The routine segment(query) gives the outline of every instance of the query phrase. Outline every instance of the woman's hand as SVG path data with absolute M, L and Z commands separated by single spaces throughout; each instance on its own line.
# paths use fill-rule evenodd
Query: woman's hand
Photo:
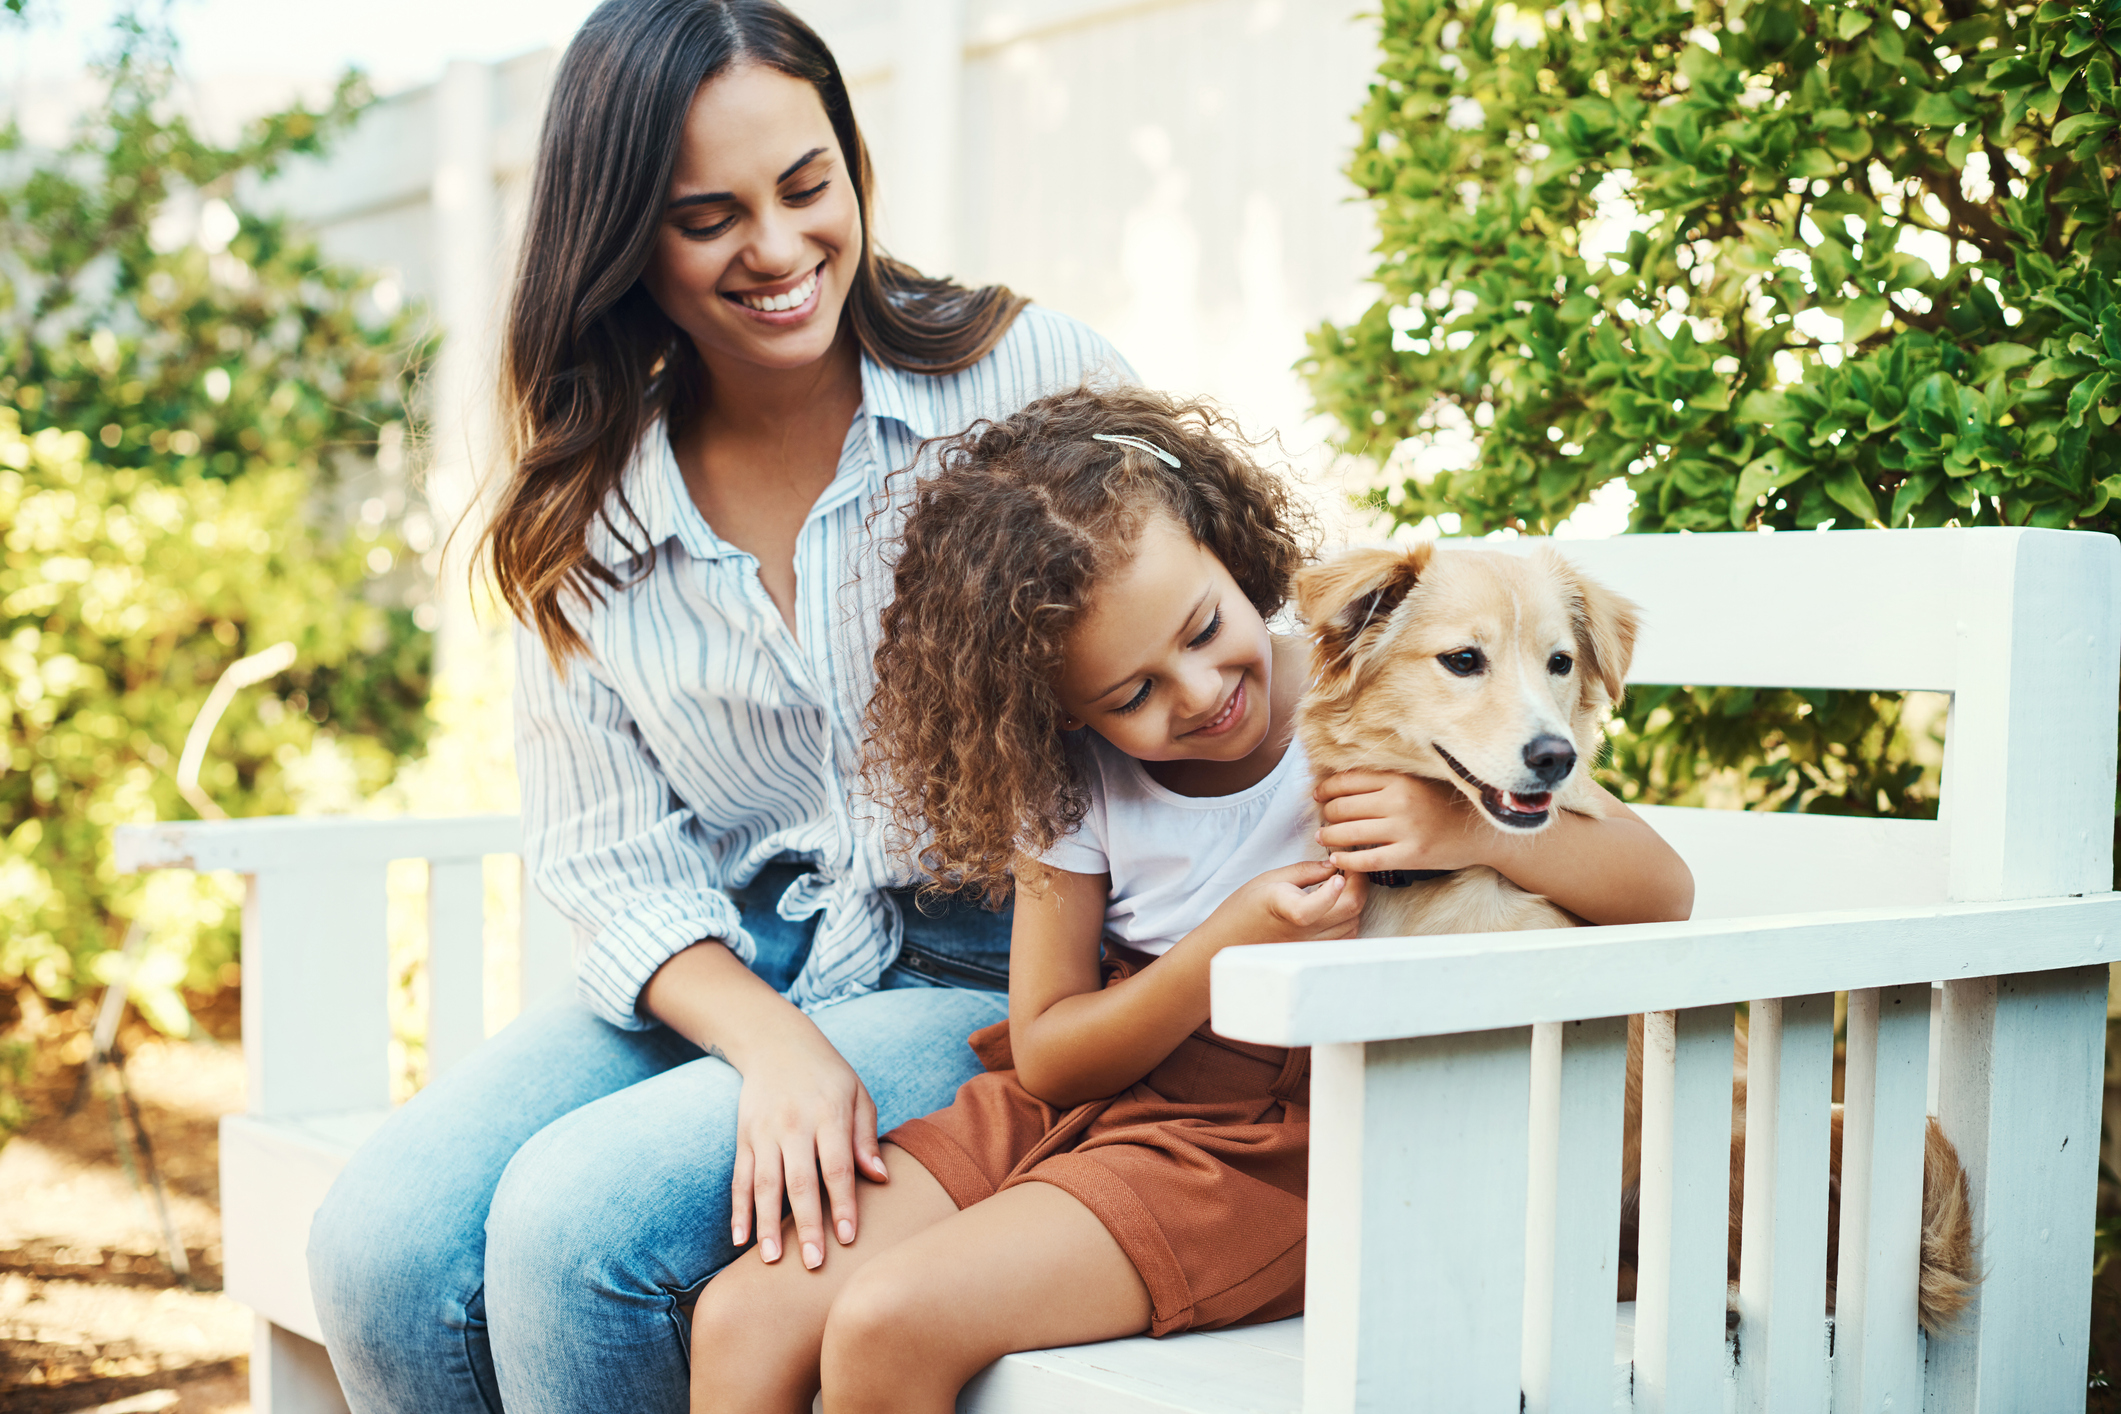
M 1197 932 L 1211 936 L 1224 946 L 1342 939 L 1354 936 L 1367 892 L 1366 876 L 1341 872 L 1327 861 L 1310 861 L 1275 869 L 1256 877 L 1223 902 Z
M 731 1198 L 731 1232 L 734 1245 L 745 1246 L 755 1229 L 764 1261 L 780 1258 L 783 1197 L 796 1223 L 799 1249 L 806 1267 L 819 1267 L 826 1253 L 824 1211 L 829 1206 L 834 1233 L 842 1244 L 853 1243 L 857 1230 L 856 1173 L 882 1183 L 887 1177 L 878 1142 L 876 1108 L 861 1079 L 809 1018 L 756 975 L 718 941 L 706 940 L 674 955 L 653 975 L 641 995 L 639 1008 L 704 1049 L 718 1048 L 742 1077 Z
M 1399 869 L 1454 870 L 1491 862 L 1483 846 L 1493 845 L 1493 831 L 1474 815 L 1462 793 L 1445 783 L 1393 772 L 1357 769 L 1335 773 L 1320 782 L 1315 792 L 1324 825 L 1315 836 L 1334 866 L 1363 873 Z
M 829 1206 L 834 1233 L 842 1246 L 853 1242 L 857 1233 L 856 1173 L 882 1183 L 888 1178 L 879 1148 L 876 1107 L 857 1074 L 806 1017 L 801 1028 L 789 1027 L 781 1037 L 733 1062 L 744 1076 L 739 1102 L 732 1193 L 732 1242 L 740 1248 L 748 1241 L 755 1216 L 761 1258 L 769 1263 L 779 1260 L 783 1195 L 795 1223 L 802 1265 L 815 1270 L 825 1260 L 824 1209 Z

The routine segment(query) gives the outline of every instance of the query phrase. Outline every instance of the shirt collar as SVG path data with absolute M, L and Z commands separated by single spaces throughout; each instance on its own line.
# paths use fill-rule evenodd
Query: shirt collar
M 607 500 L 606 516 L 593 520 L 587 533 L 590 555 L 615 570 L 673 538 L 696 559 L 718 559 L 738 552 L 715 535 L 693 501 L 671 447 L 664 422 L 658 419 L 646 429 L 621 480 L 638 525 L 626 515 L 616 494 Z M 942 436 L 955 429 L 943 427 L 934 377 L 881 364 L 864 351 L 859 365 L 864 402 L 856 417 L 897 420 L 921 440 Z M 845 488 L 834 485 L 820 499 L 820 507 L 842 498 Z
M 647 427 L 622 478 L 625 505 L 616 492 L 606 500 L 605 513 L 592 521 L 588 534 L 589 553 L 614 571 L 674 538 L 686 551 L 698 558 L 717 558 L 733 551 L 713 534 L 688 492 L 668 438 L 665 423 L 659 418 Z M 626 515 L 626 504 L 634 515 Z
M 861 373 L 865 414 L 874 418 L 888 418 L 903 423 L 917 438 L 926 439 L 947 435 L 957 429 L 943 426 L 936 378 L 931 375 L 908 371 L 880 363 L 864 351 L 861 358 Z

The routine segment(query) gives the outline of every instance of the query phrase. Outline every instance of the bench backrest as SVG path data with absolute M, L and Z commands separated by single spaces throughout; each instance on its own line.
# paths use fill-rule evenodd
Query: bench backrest
M 1711 918 L 1846 908 L 2063 896 L 2110 888 L 2112 831 L 2094 824 L 2110 816 L 2115 770 L 2114 662 L 2121 644 L 2114 566 L 2121 547 L 2112 537 L 2029 529 L 1638 536 L 1551 543 L 1584 571 L 1643 606 L 1645 624 L 1629 679 L 1636 683 L 1934 691 L 1951 693 L 1939 818 L 1934 822 L 1667 808 L 1647 812 L 1696 872 L 1698 917 Z M 1495 549 L 1547 543 L 1499 541 Z

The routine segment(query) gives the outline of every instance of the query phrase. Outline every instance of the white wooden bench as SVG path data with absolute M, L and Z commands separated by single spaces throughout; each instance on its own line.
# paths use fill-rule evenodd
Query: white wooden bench
M 1628 537 L 1562 547 L 1590 572 L 1645 606 L 1647 629 L 1632 676 L 1642 682 L 1949 691 L 1943 810 L 1934 823 L 1666 809 L 1645 811 L 1696 872 L 1697 916 L 1687 924 L 1239 949 L 1216 959 L 1214 1022 L 1230 1036 L 1315 1050 L 1307 1319 L 1245 1330 L 1028 1353 L 999 1362 L 966 1390 L 965 1411 L 1459 1411 L 1938 1410 L 2074 1410 L 2084 1404 L 2107 966 L 2121 957 L 2121 898 L 2109 892 L 2121 627 L 2121 548 L 2112 538 L 2042 530 Z M 383 867 L 392 858 L 432 861 L 432 1064 L 445 1068 L 479 1038 L 479 857 L 517 847 L 512 819 L 266 820 L 121 829 L 119 866 L 235 869 L 247 875 L 243 1008 L 250 1111 L 223 1122 L 222 1172 L 227 1290 L 259 1312 L 252 1381 L 257 1414 L 344 1408 L 321 1351 L 302 1258 L 308 1221 L 333 1171 L 387 1109 Z M 1924 1343 L 1913 1314 L 1924 1112 L 1937 1113 L 1967 1166 L 1986 1276 L 1975 1305 L 1950 1337 Z M 1624 1022 L 1650 1012 L 1637 1302 L 1615 1307 Z M 1725 1249 L 1733 1009 L 1750 1000 L 1749 1123 L 1739 1321 L 1726 1333 Z M 1827 1144 L 1836 992 L 1849 992 L 1838 1320 L 1825 1319 Z M 559 984 L 567 930 L 526 900 L 525 991 Z

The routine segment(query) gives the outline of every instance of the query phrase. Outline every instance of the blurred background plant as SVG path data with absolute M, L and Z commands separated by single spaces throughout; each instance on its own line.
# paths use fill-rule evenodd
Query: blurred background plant
M 297 105 L 254 122 L 229 146 L 203 138 L 169 100 L 175 51 L 159 8 L 123 12 L 98 73 L 103 92 L 60 151 L 31 152 L 13 126 L 0 133 L 0 805 L 0 982 L 9 991 L 0 1023 L 68 1004 L 107 981 L 130 919 L 152 918 L 152 943 L 129 985 L 141 1016 L 180 1035 L 194 1025 L 187 1001 L 209 1000 L 235 983 L 238 897 L 229 881 L 172 872 L 122 878 L 110 865 L 112 825 L 193 815 L 172 779 L 184 735 L 216 681 L 234 660 L 284 640 L 296 647 L 294 667 L 236 699 L 211 744 L 199 786 L 231 816 L 347 808 L 383 789 L 427 736 L 431 640 L 406 610 L 363 592 L 404 554 L 377 517 L 347 503 L 356 474 L 400 473 L 409 441 L 406 393 L 425 353 L 412 318 L 370 275 L 333 266 L 282 220 L 245 209 L 242 187 L 342 132 L 368 99 L 357 75 L 316 108 Z M 22 1116 L 0 1063 L 0 1135 Z
M 1344 445 L 1387 472 L 1370 503 L 1402 525 L 1550 534 L 1599 492 L 1632 497 L 1633 531 L 2009 524 L 2111 530 L 2121 523 L 2121 323 L 2115 309 L 2116 60 L 2103 7 L 2063 4 L 1746 2 L 1677 8 L 1620 0 L 1559 6 L 1385 0 L 1383 59 L 1348 173 L 1372 201 L 1380 231 L 1377 299 L 1356 322 L 1317 329 L 1305 368 L 1320 408 L 1339 420 Z M 1937 799 L 1939 704 L 1893 695 L 1669 687 L 1636 690 L 1614 727 L 1611 781 L 1628 799 L 1933 818 Z
M 2121 258 L 2121 104 L 2116 98 L 2115 6 L 1963 0 L 1743 0 L 1675 7 L 1636 0 L 1571 0 L 1556 7 L 1479 0 L 1382 0 L 1383 54 L 1349 172 L 1378 219 L 1377 300 L 1355 321 L 1316 329 L 1303 370 L 1346 447 L 1385 472 L 1368 502 L 1398 525 L 1427 532 L 1562 534 L 1586 502 L 1631 502 L 1630 529 L 1653 532 L 2005 525 L 2121 530 L 2121 321 L 2113 286 Z M 1935 694 L 1635 686 L 1612 724 L 1607 781 L 1630 801 L 1934 818 L 1945 705 Z M 2116 1398 L 2121 1349 L 2121 1187 L 2103 1184 L 2091 1383 L 2094 1400 Z M 2121 1062 L 2110 1022 L 2105 1156 L 2114 1159 Z

